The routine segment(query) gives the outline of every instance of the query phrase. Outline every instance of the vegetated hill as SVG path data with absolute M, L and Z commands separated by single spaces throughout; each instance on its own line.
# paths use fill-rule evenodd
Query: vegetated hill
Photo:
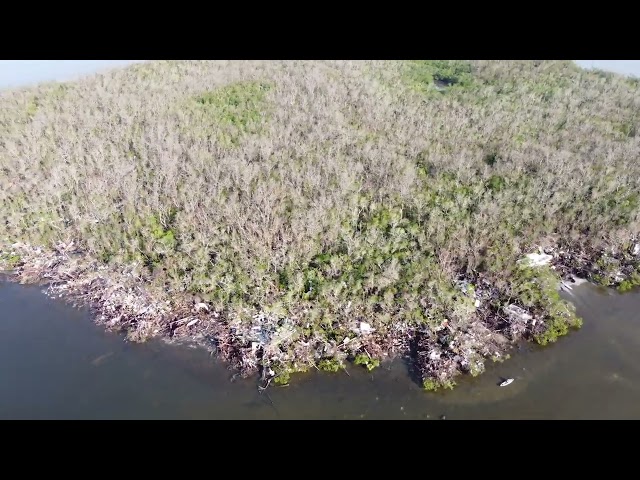
M 0 93 L 0 236 L 5 264 L 18 266 L 27 261 L 9 248 L 15 241 L 52 250 L 73 240 L 85 257 L 115 268 L 136 265 L 150 292 L 172 299 L 195 293 L 229 329 L 236 365 L 249 372 L 263 366 L 263 375 L 286 383 L 289 373 L 314 365 L 333 371 L 349 358 L 372 369 L 387 352 L 411 353 L 426 387 L 450 386 L 459 371 L 481 372 L 485 357 L 500 358 L 506 341 L 524 337 L 546 344 L 580 321 L 557 294 L 558 272 L 577 272 L 603 283 L 628 287 L 639 282 L 636 246 L 639 232 L 639 85 L 635 79 L 580 69 L 571 62 L 546 61 L 290 62 L 167 61 L 146 63 L 72 83 L 48 85 Z M 517 260 L 541 247 L 553 249 L 557 269 L 520 267 Z M 508 315 L 503 308 L 511 304 L 531 315 Z M 140 322 L 130 321 L 126 329 L 142 328 Z

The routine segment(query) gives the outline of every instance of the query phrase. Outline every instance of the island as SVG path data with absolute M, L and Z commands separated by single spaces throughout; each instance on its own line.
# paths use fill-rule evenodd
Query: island
M 425 390 L 453 388 L 459 375 L 481 375 L 487 362 L 505 360 L 516 343 L 529 340 L 545 346 L 582 324 L 571 304 L 559 292 L 585 280 L 626 291 L 640 284 L 640 80 L 580 67 L 570 61 L 153 61 L 68 82 L 0 91 L 0 268 L 17 282 L 46 284 L 49 295 L 90 308 L 95 321 L 137 343 L 154 337 L 195 342 L 213 351 L 241 375 L 256 375 L 263 387 L 294 381 L 295 373 L 315 369 L 337 372 L 351 362 L 372 371 L 385 359 L 405 357 Z

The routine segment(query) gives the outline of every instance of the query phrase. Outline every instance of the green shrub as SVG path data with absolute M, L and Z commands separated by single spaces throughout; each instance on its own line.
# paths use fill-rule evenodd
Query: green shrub
M 357 365 L 361 365 L 365 367 L 369 371 L 371 371 L 377 367 L 379 367 L 380 363 L 379 359 L 372 358 L 367 354 L 358 354 L 355 358 L 354 363 Z

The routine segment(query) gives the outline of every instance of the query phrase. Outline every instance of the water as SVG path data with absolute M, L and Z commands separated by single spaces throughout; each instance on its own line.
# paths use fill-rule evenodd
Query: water
M 201 350 L 154 341 L 142 345 L 126 343 L 119 335 L 106 332 L 91 323 L 86 311 L 73 309 L 42 294 L 41 288 L 0 282 L 0 419 L 362 419 L 469 419 L 640 419 L 640 291 L 622 295 L 589 285 L 576 287 L 570 297 L 585 320 L 582 329 L 546 348 L 527 347 L 505 362 L 489 365 L 486 373 L 476 378 L 465 378 L 454 391 L 436 394 L 424 392 L 410 380 L 402 362 L 394 362 L 369 374 L 361 368 L 349 367 L 348 373 L 326 374 L 316 372 L 295 377 L 289 387 L 272 387 L 265 393 L 259 394 L 255 379 L 230 381 L 234 374 Z M 497 386 L 503 377 L 516 378 L 507 388 Z

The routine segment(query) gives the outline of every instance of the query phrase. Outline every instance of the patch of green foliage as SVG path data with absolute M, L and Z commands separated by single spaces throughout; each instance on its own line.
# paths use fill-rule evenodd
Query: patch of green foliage
M 634 285 L 634 283 L 628 280 L 624 280 L 618 285 L 617 290 L 622 293 L 627 292 L 633 289 Z
M 273 378 L 273 382 L 278 385 L 285 385 L 289 384 L 292 374 L 308 372 L 309 366 L 305 364 L 286 364 L 280 363 L 272 367 L 275 371 L 275 375 Z M 340 368 L 343 368 L 340 363 L 331 359 L 327 359 L 329 362 L 322 365 L 327 367 L 326 371 L 335 372 Z M 339 368 L 335 369 L 337 363 Z
M 21 256 L 16 254 L 12 254 L 8 252 L 2 252 L 0 255 L 0 265 L 6 266 L 7 269 L 12 269 L 20 265 L 21 261 Z
M 428 378 L 423 381 L 423 388 L 427 391 L 437 391 L 443 389 L 453 389 L 457 383 L 451 380 L 442 381 L 430 378 Z
M 289 384 L 290 380 L 290 372 L 287 370 L 283 370 L 274 377 L 274 383 L 280 385 L 285 385 Z
M 151 214 L 145 215 L 141 212 L 130 211 L 119 214 L 87 227 L 94 240 L 93 247 L 97 252 L 98 256 L 104 263 L 108 263 L 114 259 L 130 261 L 140 261 L 152 271 L 157 268 L 170 266 L 173 257 L 177 255 L 179 244 L 174 224 L 178 211 L 174 208 L 163 214 Z
M 627 292 L 640 285 L 640 274 L 635 270 L 628 279 L 624 280 L 618 285 L 617 290 L 622 293 Z
M 268 113 L 266 95 L 272 87 L 271 83 L 264 82 L 249 81 L 233 83 L 199 95 L 194 99 L 209 119 L 222 128 L 219 140 L 228 145 L 238 145 L 242 137 L 247 134 L 258 134 Z
M 628 224 L 637 212 L 640 207 L 640 195 L 636 192 L 631 192 L 620 189 L 608 193 L 602 194 L 594 202 L 593 209 L 601 215 L 607 214 L 613 217 L 611 220 L 617 226 L 624 226 Z
M 39 100 L 37 96 L 33 96 L 29 102 L 28 102 L 26 110 L 26 114 L 28 118 L 33 118 L 37 112 L 39 107 Z
M 335 359 L 331 358 L 326 358 L 318 361 L 318 368 L 323 371 L 332 372 L 337 372 L 344 367 L 341 362 Z
M 372 358 L 367 354 L 359 354 L 355 357 L 354 362 L 355 364 L 364 366 L 369 372 L 376 368 L 381 364 L 379 359 Z
M 62 221 L 59 214 L 55 211 L 51 209 L 45 210 L 46 209 L 30 210 L 23 209 L 27 210 L 16 217 L 16 224 L 23 228 L 29 239 L 35 243 L 48 245 L 53 244 L 60 240 Z
M 583 321 L 576 315 L 574 306 L 561 298 L 558 288 L 560 278 L 558 274 L 549 267 L 535 267 L 521 266 L 514 271 L 511 277 L 512 282 L 511 293 L 517 299 L 520 304 L 529 310 L 542 315 L 545 325 L 545 330 L 534 335 L 536 342 L 543 345 L 556 341 L 559 337 L 567 334 L 570 328 L 580 328 Z
M 415 89 L 422 92 L 430 92 L 435 90 L 434 86 L 457 86 L 462 87 L 469 86 L 473 81 L 472 67 L 470 63 L 466 61 L 454 60 L 421 60 L 406 62 L 404 76 L 405 80 Z

